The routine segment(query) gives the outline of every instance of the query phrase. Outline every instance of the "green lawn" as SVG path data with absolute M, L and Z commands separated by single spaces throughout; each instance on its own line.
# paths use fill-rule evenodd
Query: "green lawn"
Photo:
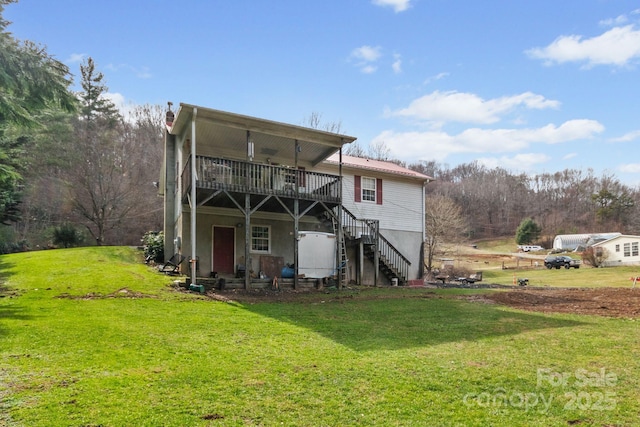
M 298 302 L 245 304 L 218 302 L 196 294 L 179 293 L 169 286 L 171 280 L 142 265 L 140 254 L 131 249 L 106 247 L 35 252 L 0 256 L 0 426 L 348 426 L 496 425 L 523 426 L 629 426 L 638 425 L 640 377 L 640 332 L 637 320 L 567 315 L 545 315 L 519 311 L 472 300 L 471 294 L 488 291 L 389 288 L 310 294 Z M 581 273 L 563 270 L 543 273 Z
M 538 268 L 520 269 L 509 269 L 505 270 L 495 269 L 483 271 L 483 282 L 509 285 L 513 284 L 513 278 L 528 278 L 531 286 L 553 287 L 631 287 L 633 282 L 630 278 L 640 276 L 640 266 L 626 266 L 602 268 L 594 268 L 584 264 L 578 269 L 571 269 L 546 269 L 540 261 Z M 522 262 L 522 265 L 527 265 L 527 262 Z

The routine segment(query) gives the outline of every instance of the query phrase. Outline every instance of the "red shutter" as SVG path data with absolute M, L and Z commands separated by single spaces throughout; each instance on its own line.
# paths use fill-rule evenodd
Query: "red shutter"
M 355 202 L 361 202 L 361 176 L 354 176 L 354 190 Z
M 379 206 L 380 205 L 383 203 L 382 194 L 383 196 L 382 187 L 382 179 L 378 179 L 380 178 L 376 179 L 376 202 Z

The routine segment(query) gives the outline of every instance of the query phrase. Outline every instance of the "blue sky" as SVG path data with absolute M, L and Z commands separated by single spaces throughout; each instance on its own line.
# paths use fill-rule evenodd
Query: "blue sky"
M 357 137 L 361 147 L 383 142 L 394 157 L 410 162 L 432 159 L 451 166 L 476 160 L 490 167 L 500 166 L 515 172 L 533 173 L 592 168 L 598 174 L 613 174 L 629 185 L 640 184 L 640 3 L 626 0 L 269 0 L 154 1 L 148 0 L 22 0 L 7 7 L 3 16 L 13 22 L 9 29 L 17 39 L 30 39 L 47 47 L 48 52 L 67 64 L 77 77 L 81 60 L 90 55 L 104 74 L 112 96 L 120 105 L 186 103 L 300 125 L 314 112 L 325 122 L 340 122 L 342 132 Z

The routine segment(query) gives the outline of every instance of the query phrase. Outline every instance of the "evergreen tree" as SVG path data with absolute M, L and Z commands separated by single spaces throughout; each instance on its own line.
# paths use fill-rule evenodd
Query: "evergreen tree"
M 106 125 L 109 127 L 113 127 L 121 117 L 115 105 L 104 95 L 109 91 L 106 85 L 103 81 L 104 77 L 103 73 L 96 71 L 94 60 L 90 57 L 80 66 L 81 76 L 81 86 L 83 90 L 79 95 L 81 115 L 85 124 L 89 126 Z
M 524 218 L 516 230 L 516 241 L 517 245 L 530 244 L 534 242 L 539 239 L 541 231 L 541 227 L 531 218 Z
M 44 48 L 30 41 L 21 42 L 13 38 L 7 30 L 9 23 L 3 17 L 4 7 L 15 0 L 0 0 L 0 222 L 5 223 L 16 221 L 19 217 L 19 206 L 21 199 L 22 173 L 24 172 L 24 156 L 22 152 L 27 139 L 20 136 L 20 129 L 41 125 L 40 114 L 56 109 L 73 111 L 75 107 L 75 98 L 68 89 L 70 82 L 68 68 L 48 54 Z

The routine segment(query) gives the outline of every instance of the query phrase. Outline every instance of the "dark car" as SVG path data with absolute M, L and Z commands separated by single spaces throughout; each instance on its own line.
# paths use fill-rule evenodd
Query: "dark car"
M 559 269 L 564 266 L 567 269 L 572 268 L 580 268 L 580 261 L 572 258 L 568 256 L 560 255 L 550 255 L 545 258 L 544 263 L 545 267 L 549 269 L 555 268 Z

